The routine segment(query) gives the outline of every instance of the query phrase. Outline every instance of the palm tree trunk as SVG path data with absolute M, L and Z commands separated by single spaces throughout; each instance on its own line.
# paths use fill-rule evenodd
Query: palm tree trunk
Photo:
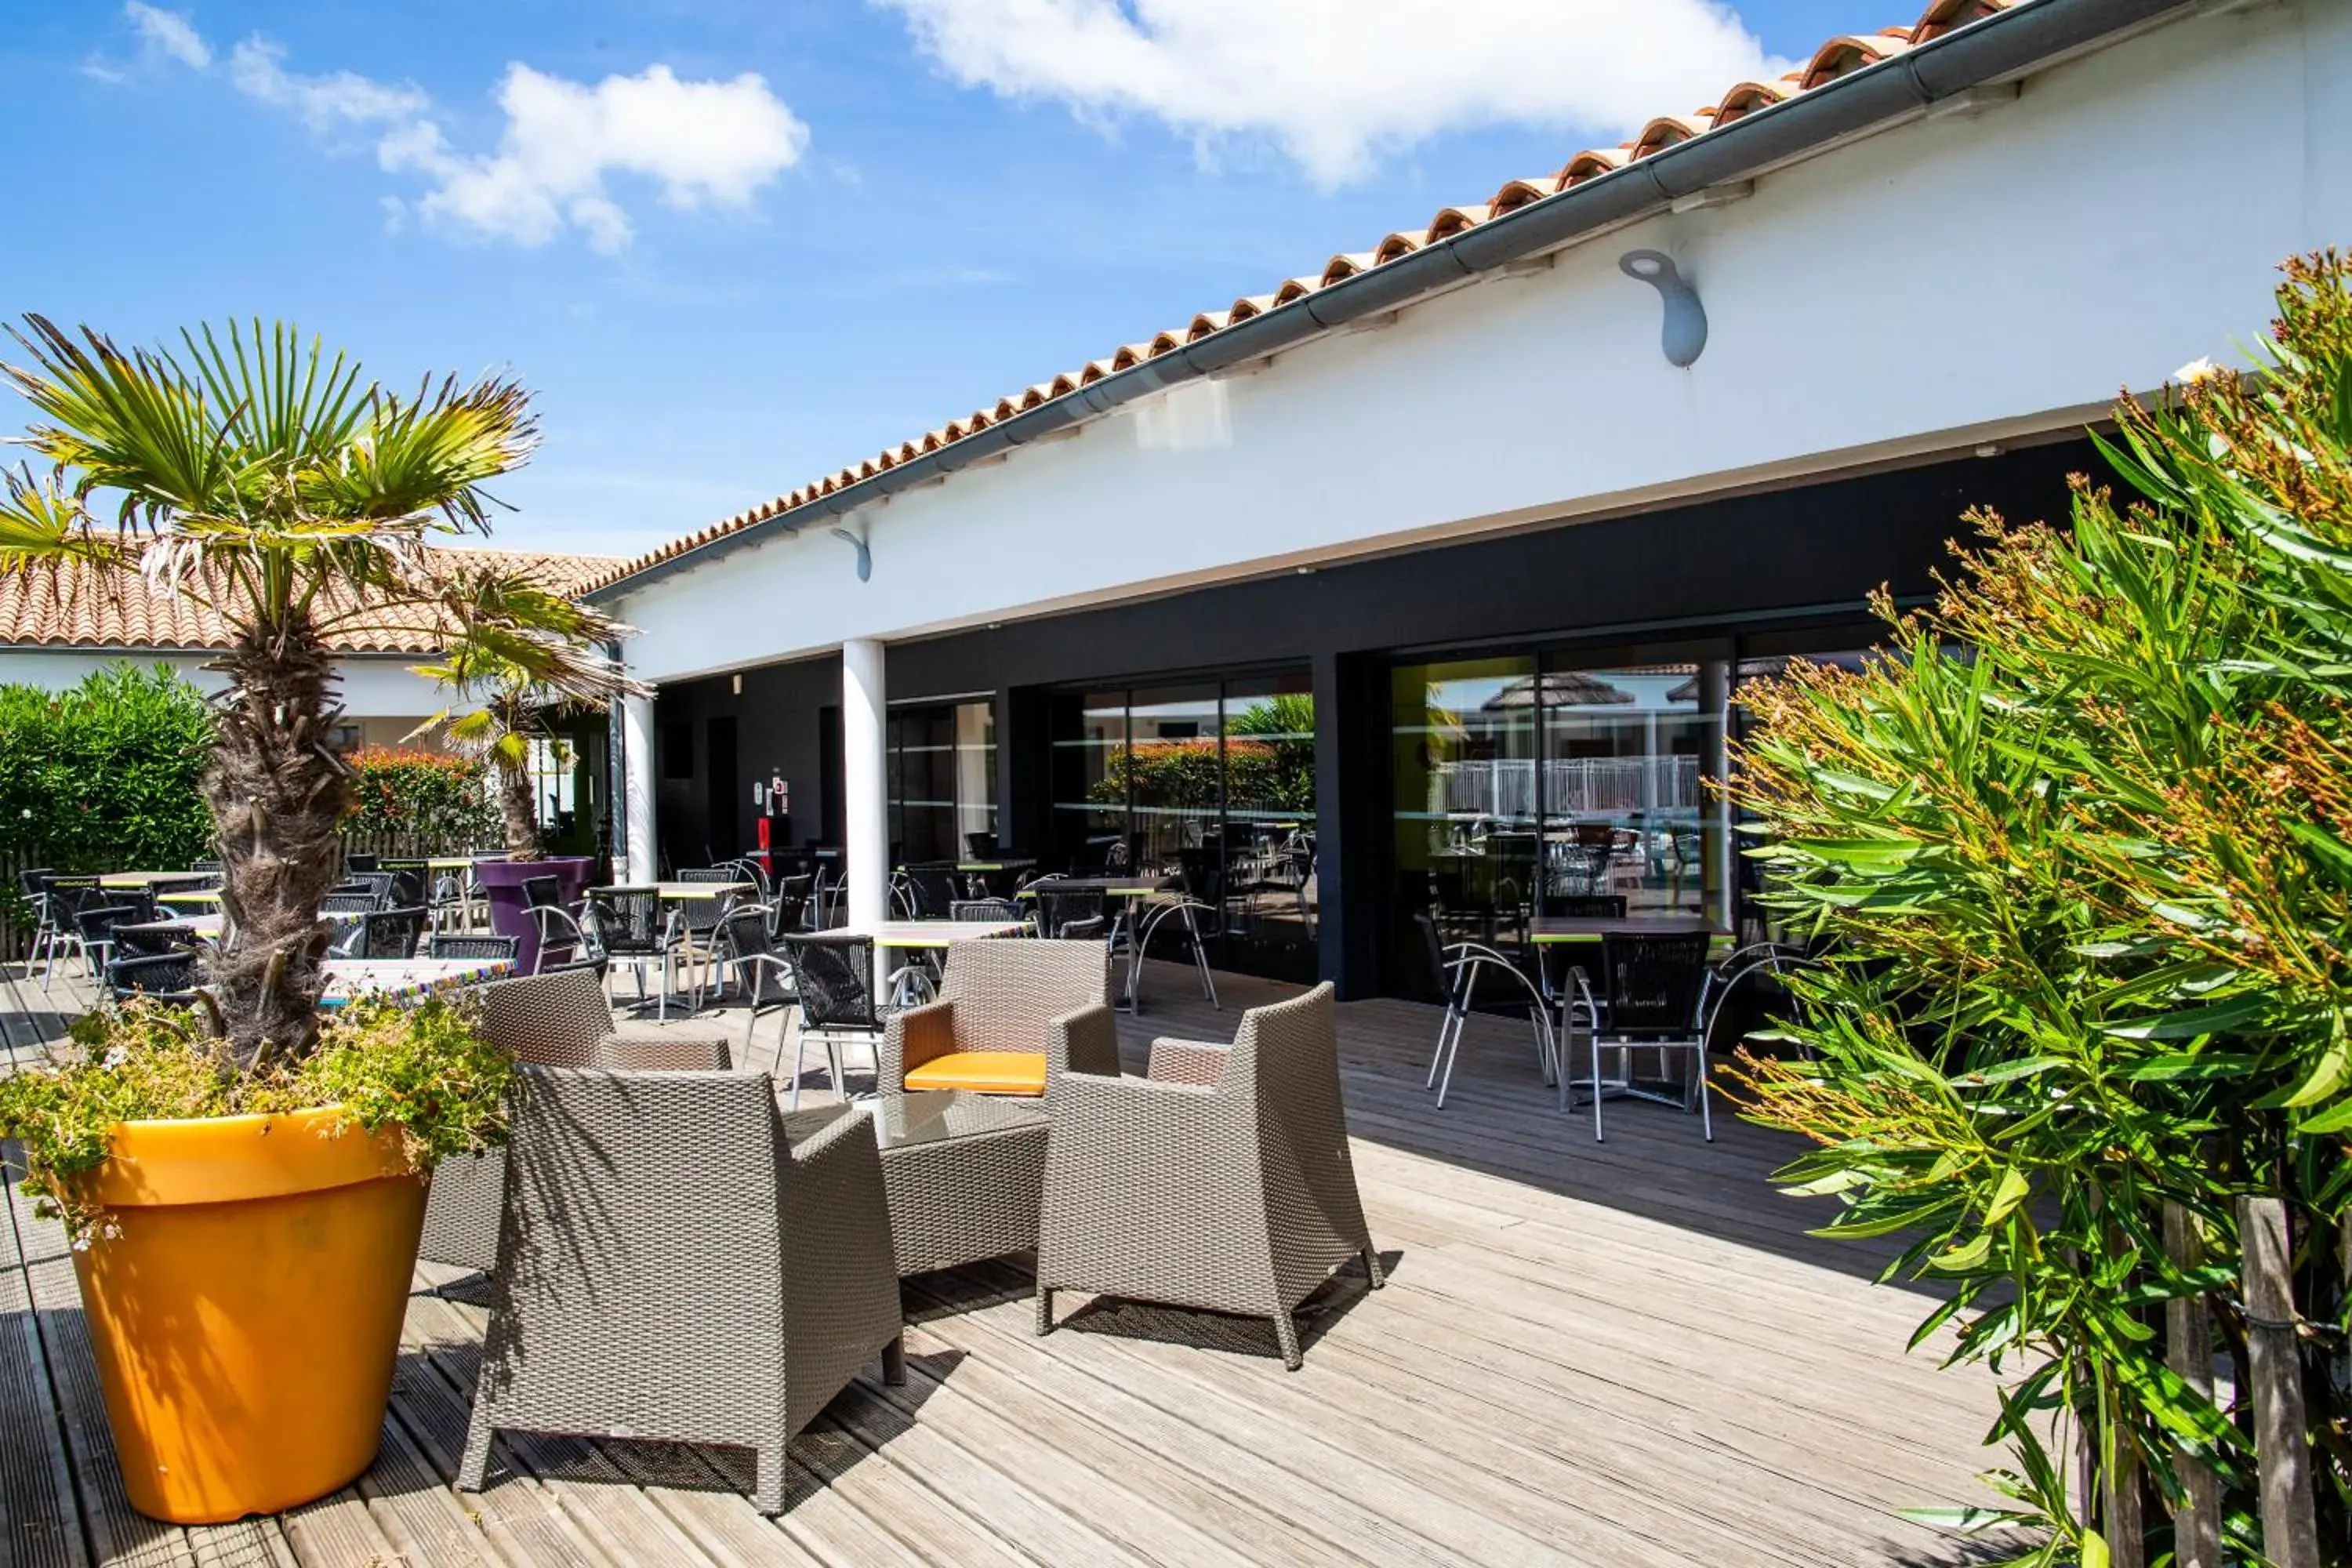
M 508 857 L 516 862 L 544 859 L 545 854 L 537 819 L 533 784 L 525 757 L 510 755 L 503 743 L 492 752 Z M 526 732 L 520 722 L 525 716 L 522 704 L 509 699 L 500 699 L 498 716 L 503 737 L 517 742 Z
M 230 683 L 220 701 L 213 763 L 204 785 L 219 836 L 227 931 L 208 967 L 231 1049 L 242 1066 L 301 1058 L 316 1045 L 328 929 L 320 918 L 322 900 L 340 875 L 336 831 L 349 805 L 348 773 L 327 744 L 331 726 L 341 715 L 331 658 L 307 620 L 276 632 L 256 631 L 218 663 Z

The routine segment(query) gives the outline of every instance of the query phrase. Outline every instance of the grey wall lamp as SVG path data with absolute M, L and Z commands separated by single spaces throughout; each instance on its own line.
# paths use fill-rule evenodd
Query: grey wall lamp
M 829 529 L 832 535 L 850 544 L 856 552 L 857 577 L 862 582 L 870 581 L 871 553 L 863 521 L 856 533 L 839 526 Z
M 1624 274 L 1654 288 L 1661 297 L 1664 309 L 1661 344 L 1665 359 L 1675 367 L 1687 367 L 1698 358 L 1706 346 L 1708 330 L 1706 311 L 1695 289 L 1679 272 L 1672 258 L 1655 249 L 1637 249 L 1622 256 L 1618 266 Z

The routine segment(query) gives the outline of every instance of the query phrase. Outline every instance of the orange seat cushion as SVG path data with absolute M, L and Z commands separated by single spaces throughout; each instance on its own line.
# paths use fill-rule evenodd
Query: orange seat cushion
M 1045 1090 L 1047 1066 L 1044 1053 L 991 1052 L 955 1052 L 938 1057 L 905 1073 L 904 1085 L 908 1090 L 938 1090 L 959 1089 L 988 1094 L 1042 1097 Z

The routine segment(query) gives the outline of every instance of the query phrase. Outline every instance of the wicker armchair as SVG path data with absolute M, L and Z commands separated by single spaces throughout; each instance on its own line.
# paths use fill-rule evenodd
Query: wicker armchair
M 787 1441 L 877 1357 L 888 1384 L 903 1384 L 902 1318 L 885 1187 L 871 1121 L 848 1113 L 794 1141 L 787 1137 L 768 1074 L 753 1071 L 666 1073 L 524 1068 L 518 1079 L 493 1304 L 457 1485 L 467 1491 L 484 1488 L 493 1433 L 500 1428 L 751 1447 L 757 1454 L 754 1504 L 765 1514 L 784 1509 Z
M 617 1036 L 602 979 L 591 967 L 488 983 L 478 988 L 484 1037 L 522 1064 L 567 1068 L 726 1069 L 732 1061 L 724 1039 Z M 419 1257 L 429 1260 L 484 1272 L 495 1268 L 505 1163 L 503 1152 L 454 1155 L 440 1161 L 432 1176 Z
M 1100 942 L 992 940 L 962 942 L 950 950 L 939 1000 L 889 1016 L 878 1056 L 878 1086 L 883 1092 L 950 1089 L 1034 1097 L 1048 1094 L 1066 1069 L 1115 1076 L 1119 1070 L 1116 1021 L 1107 1003 L 1106 948 Z
M 1355 1184 L 1338 1071 L 1338 1043 L 1332 988 L 1328 984 L 1292 1000 L 1247 1011 L 1232 1047 L 1156 1040 L 1146 1079 L 1070 1070 L 1055 1086 L 1037 1267 L 1037 1333 L 1051 1331 L 1053 1292 L 1064 1288 L 1273 1319 L 1286 1365 L 1296 1371 L 1302 1360 L 1292 1313 L 1341 1263 L 1360 1257 L 1374 1289 L 1385 1282 Z

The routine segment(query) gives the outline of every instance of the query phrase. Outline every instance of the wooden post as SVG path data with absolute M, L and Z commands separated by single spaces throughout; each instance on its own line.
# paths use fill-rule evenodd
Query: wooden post
M 2317 1541 L 2286 1215 L 2284 1200 L 2273 1196 L 2242 1195 L 2238 1200 L 2242 1293 L 2245 1304 L 2265 1556 L 2275 1568 L 2322 1568 Z
M 2146 1550 L 2142 1500 L 2142 1480 L 2137 1451 L 2123 1428 L 2120 1395 L 2111 1395 L 2105 1415 L 2111 1439 L 2102 1474 L 2101 1533 L 2108 1547 L 2110 1568 L 2145 1568 Z
M 2219 1483 L 2210 1468 L 2183 1452 L 2176 1456 L 2173 1468 L 2185 1497 L 2175 1511 L 2175 1545 L 2177 1568 L 2221 1568 Z M 2169 1368 L 2199 1394 L 2210 1400 L 2212 1388 L 2211 1316 L 2201 1296 L 2174 1299 L 2167 1303 L 2167 1353 Z M 2204 1258 L 2201 1228 L 2190 1213 L 2176 1203 L 2163 1205 L 2163 1240 L 2168 1258 L 2183 1270 L 2198 1268 Z

